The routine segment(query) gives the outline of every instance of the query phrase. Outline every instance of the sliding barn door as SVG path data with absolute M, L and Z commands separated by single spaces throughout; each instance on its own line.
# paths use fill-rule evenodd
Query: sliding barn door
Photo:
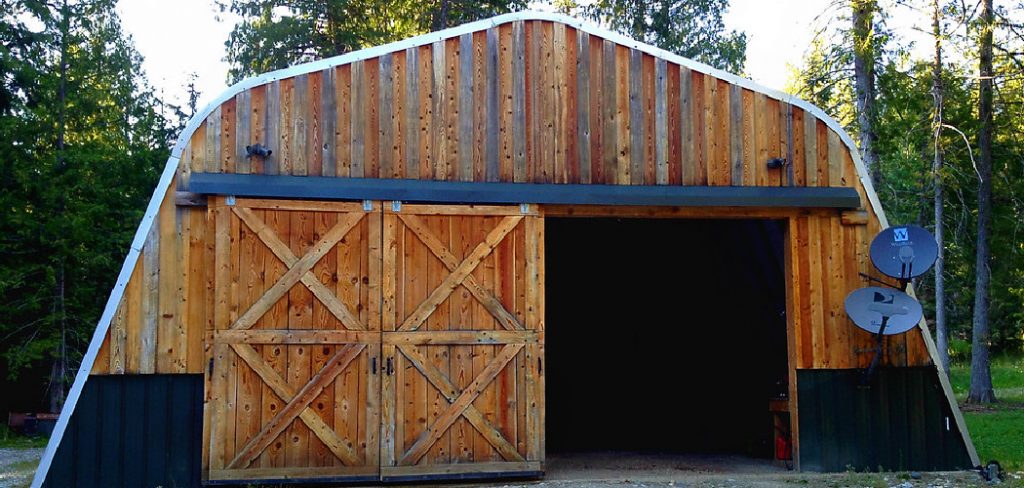
M 211 301 L 214 319 L 207 341 L 212 347 L 208 372 L 204 454 L 210 480 L 273 480 L 277 479 L 340 480 L 376 480 L 379 475 L 380 315 L 381 217 L 380 204 L 305 202 L 223 198 L 211 198 L 210 215 L 215 225 L 214 279 Z
M 385 373 L 382 377 L 382 476 L 385 480 L 526 474 L 539 474 L 543 459 L 543 220 L 526 207 L 427 206 L 385 203 L 383 235 L 383 351 Z

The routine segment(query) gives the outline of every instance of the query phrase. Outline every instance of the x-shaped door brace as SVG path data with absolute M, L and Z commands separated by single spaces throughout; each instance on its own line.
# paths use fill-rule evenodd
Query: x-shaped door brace
M 250 345 L 241 343 L 234 343 L 230 345 L 238 355 L 271 389 L 286 405 L 239 451 L 227 468 L 232 469 L 245 469 L 298 417 L 327 446 L 330 451 L 347 465 L 352 466 L 363 464 L 360 459 L 349 446 L 309 405 L 365 349 L 366 344 L 350 344 L 339 348 L 322 369 L 297 391 L 276 373 Z
M 397 330 L 402 331 L 415 331 L 459 285 L 465 286 L 471 293 L 506 330 L 524 330 L 523 326 L 516 317 L 507 310 L 492 292 L 482 287 L 471 274 L 476 268 L 521 221 L 523 216 L 507 216 L 460 262 L 455 256 L 429 228 L 415 215 L 398 214 L 400 219 L 437 258 L 449 269 L 450 273 L 433 291 L 405 320 Z
M 229 328 L 237 330 L 249 329 L 281 298 L 297 283 L 301 281 L 324 306 L 349 330 L 366 330 L 366 326 L 311 271 L 318 261 L 338 243 L 366 215 L 361 213 L 340 214 L 338 223 L 332 228 L 300 258 L 296 257 L 287 246 L 277 237 L 276 233 L 249 209 L 241 207 L 231 207 L 234 212 L 289 269 Z
M 434 424 L 426 431 L 422 433 L 399 461 L 398 465 L 415 465 L 452 425 L 460 416 L 466 418 L 469 422 L 499 453 L 507 461 L 525 461 L 514 445 L 506 439 L 499 430 L 489 423 L 481 412 L 472 405 L 474 401 L 516 355 L 524 346 L 520 344 L 507 344 L 485 368 L 465 389 L 460 391 L 445 374 L 431 364 L 414 348 L 398 346 L 398 350 L 436 387 L 449 403 L 448 408 L 438 416 Z

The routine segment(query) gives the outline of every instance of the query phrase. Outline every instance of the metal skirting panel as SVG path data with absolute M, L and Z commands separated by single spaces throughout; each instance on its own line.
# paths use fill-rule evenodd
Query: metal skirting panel
M 188 190 L 194 193 L 254 197 L 340 200 L 393 200 L 411 202 L 488 204 L 515 204 L 520 203 L 586 205 L 769 207 L 859 208 L 862 204 L 855 188 L 839 187 L 747 187 L 605 185 L 508 183 L 490 183 L 391 179 L 209 173 L 192 173 Z
M 114 375 L 89 377 L 56 453 L 43 486 L 52 488 L 123 487 L 192 487 L 200 485 L 203 384 L 203 375 Z
M 951 470 L 966 469 L 972 466 L 966 447 L 942 390 L 934 366 L 905 368 L 880 368 L 868 386 L 861 386 L 863 370 L 802 369 L 797 372 L 799 420 L 799 448 L 801 469 L 808 471 L 846 471 Z

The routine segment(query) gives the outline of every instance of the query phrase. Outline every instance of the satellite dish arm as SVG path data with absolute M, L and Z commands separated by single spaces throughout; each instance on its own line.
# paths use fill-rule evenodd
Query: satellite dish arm
M 874 372 L 877 367 L 883 353 L 884 347 L 884 333 L 890 316 L 886 315 L 883 315 L 879 330 L 876 335 L 876 347 L 874 356 L 862 379 L 862 385 L 867 385 L 873 377 Z

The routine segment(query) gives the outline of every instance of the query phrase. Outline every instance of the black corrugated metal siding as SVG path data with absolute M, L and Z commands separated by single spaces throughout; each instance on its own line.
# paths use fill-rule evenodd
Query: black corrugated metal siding
M 203 375 L 116 375 L 89 377 L 51 465 L 44 487 L 53 488 L 122 487 L 200 487 L 203 384 Z
M 868 386 L 861 386 L 862 370 L 841 370 L 807 369 L 797 371 L 801 469 L 810 471 L 879 470 L 953 470 L 970 468 L 971 464 L 965 445 L 941 389 L 934 367 L 880 368 Z

